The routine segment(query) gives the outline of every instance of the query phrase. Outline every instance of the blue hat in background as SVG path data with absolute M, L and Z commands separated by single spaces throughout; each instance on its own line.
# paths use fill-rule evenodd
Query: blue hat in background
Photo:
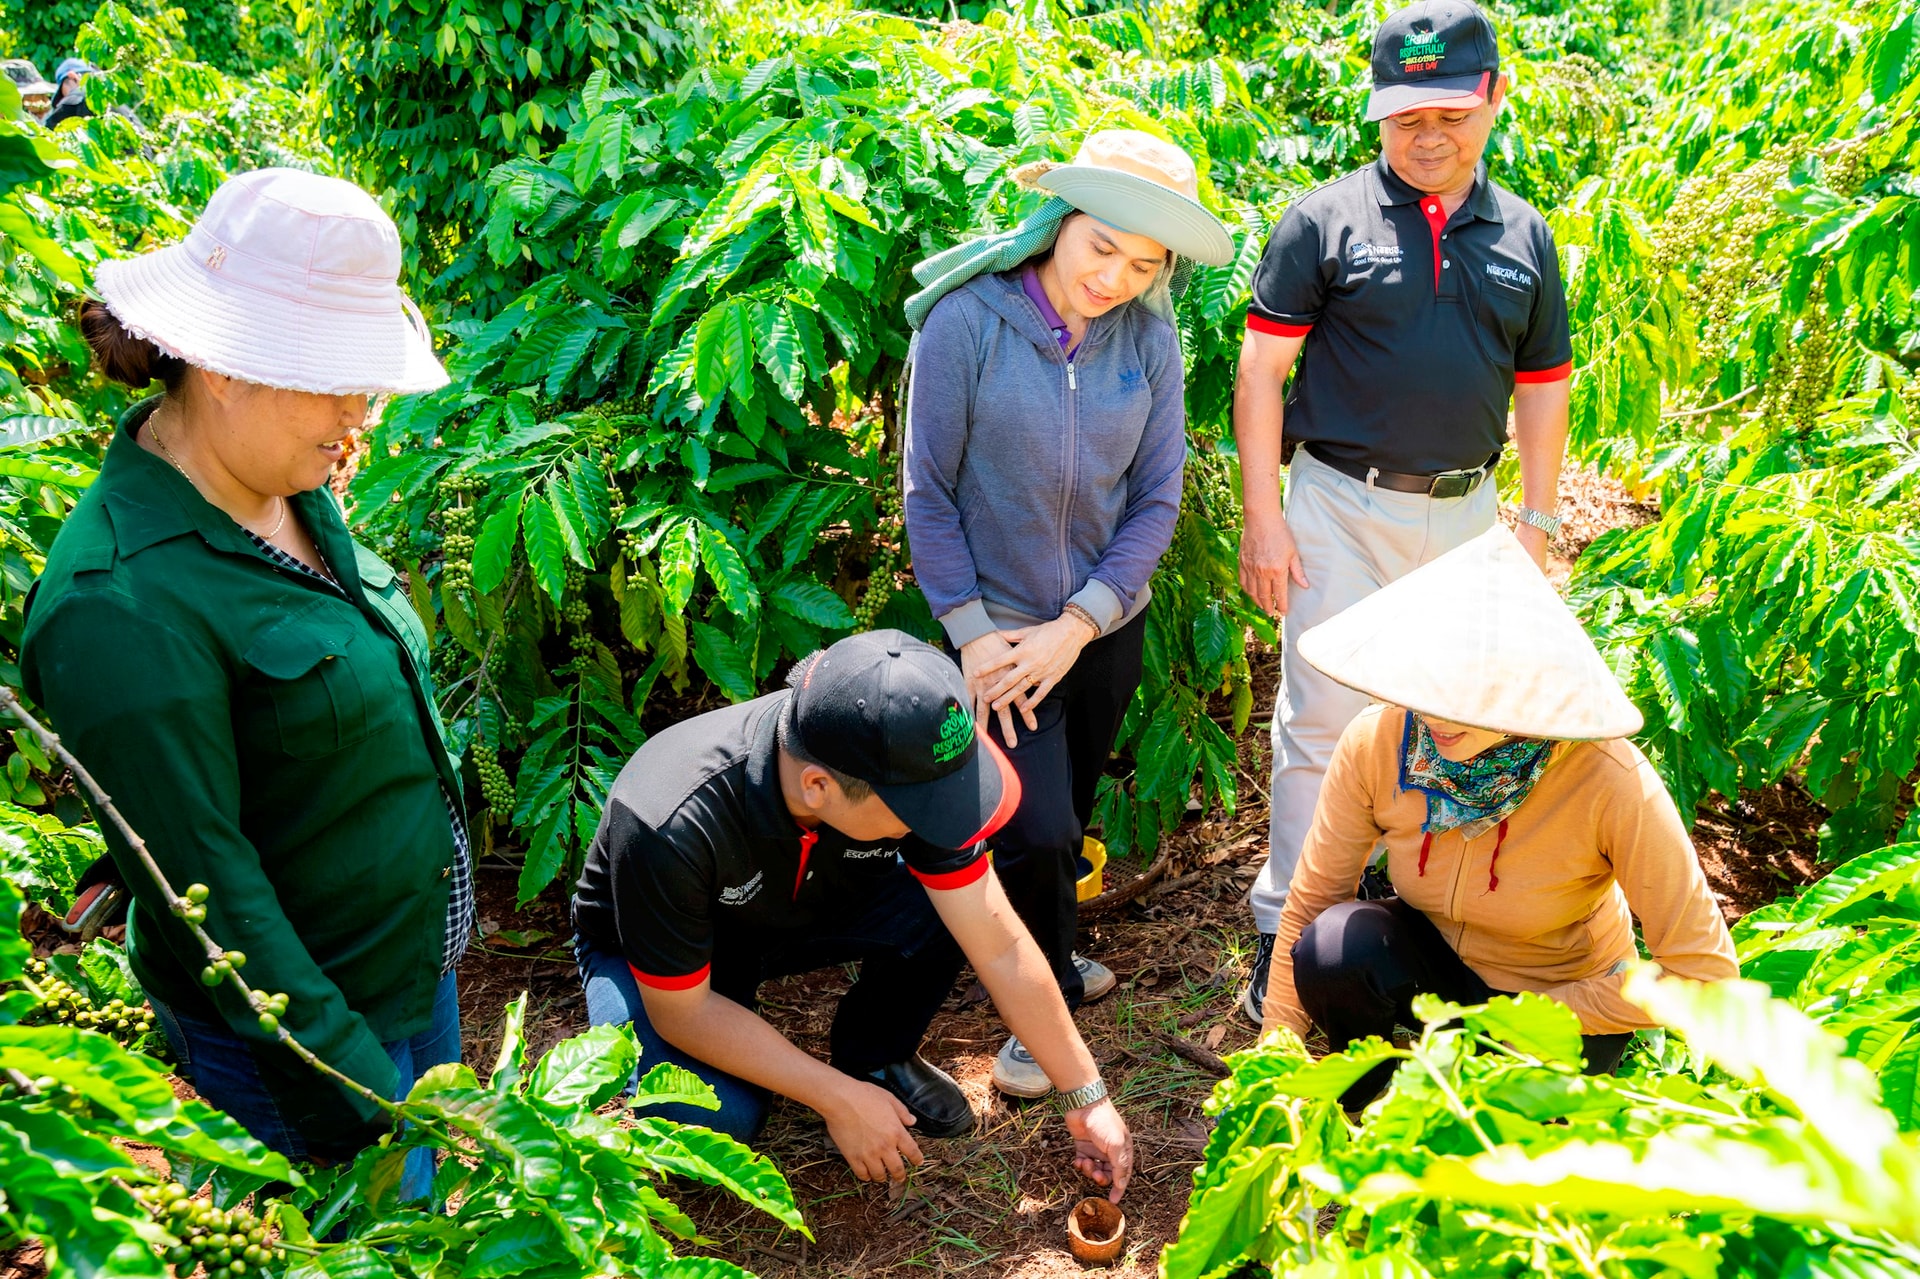
M 84 60 L 76 57 L 71 57 L 64 60 L 58 65 L 53 81 L 55 86 L 60 85 L 69 75 L 78 73 L 83 76 L 96 73 L 96 69 Z

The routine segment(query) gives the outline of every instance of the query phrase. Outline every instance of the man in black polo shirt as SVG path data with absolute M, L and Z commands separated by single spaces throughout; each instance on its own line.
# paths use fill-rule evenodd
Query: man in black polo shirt
M 1497 517 L 1492 471 L 1507 438 L 1509 402 L 1522 483 L 1519 537 L 1544 567 L 1566 434 L 1571 348 L 1565 299 L 1552 236 L 1538 211 L 1489 180 L 1481 159 L 1505 91 L 1493 26 L 1469 0 L 1423 0 L 1389 15 L 1374 38 L 1368 119 L 1380 122 L 1379 160 L 1295 200 L 1272 235 L 1255 275 L 1237 382 L 1235 425 L 1244 489 L 1240 582 L 1261 606 L 1284 618 L 1282 681 L 1274 711 L 1270 857 L 1250 896 L 1260 943 L 1242 1011 L 1259 1023 L 1274 932 L 1334 744 L 1368 699 L 1290 658 L 1296 636 L 1416 567 L 1487 530 Z M 1278 473 L 1288 471 L 1283 513 Z
M 771 1092 L 791 1097 L 821 1114 L 838 1149 L 861 1179 L 900 1178 L 922 1158 L 913 1136 L 954 1136 L 971 1129 L 974 1117 L 955 1081 L 919 1057 L 917 1048 L 964 962 L 970 960 L 1003 1017 L 1058 1089 L 1080 1170 L 1119 1198 L 1130 1176 L 1133 1145 L 1043 957 L 1005 898 L 983 846 L 1020 803 L 1018 776 L 987 736 L 976 732 L 959 668 L 936 649 L 895 630 L 852 636 L 794 666 L 786 690 L 683 722 L 649 739 L 616 779 L 573 899 L 579 959 L 592 1024 L 631 1022 L 644 1048 L 642 1068 L 667 1060 L 693 1070 L 716 1089 L 719 1111 L 680 1106 L 649 1111 L 748 1138 L 759 1132 Z M 861 975 L 840 1002 L 830 1035 L 831 1067 L 800 1050 L 752 1012 L 760 981 L 857 960 Z

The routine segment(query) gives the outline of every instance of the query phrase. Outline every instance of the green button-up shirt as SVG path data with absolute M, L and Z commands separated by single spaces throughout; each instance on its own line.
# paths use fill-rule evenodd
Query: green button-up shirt
M 199 881 L 212 888 L 205 928 L 218 943 L 248 955 L 245 977 L 255 988 L 288 995 L 284 1026 L 326 1062 L 389 1097 L 399 1082 L 383 1044 L 425 1031 L 440 972 L 454 844 L 443 794 L 461 794 L 427 678 L 427 638 L 392 569 L 351 537 L 332 494 L 324 488 L 289 498 L 346 596 L 271 562 L 233 522 L 166 462 L 141 448 L 134 436 L 158 400 L 145 401 L 123 417 L 98 476 L 58 534 L 29 606 L 20 662 L 26 689 L 139 834 L 177 891 Z M 210 992 L 197 981 L 206 958 L 109 822 L 100 824 L 135 896 L 128 946 L 137 975 L 157 997 L 183 1012 L 223 1020 L 256 1047 L 267 1085 L 294 1126 L 339 1141 L 344 1107 L 369 1120 L 374 1108 L 340 1090 L 265 1036 L 230 985 Z

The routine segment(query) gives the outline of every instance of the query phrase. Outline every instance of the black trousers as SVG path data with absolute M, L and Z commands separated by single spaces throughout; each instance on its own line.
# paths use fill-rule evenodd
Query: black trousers
M 1420 1024 L 1410 1011 L 1413 997 L 1426 992 L 1458 1004 L 1479 1004 L 1505 992 L 1492 989 L 1461 959 L 1424 914 L 1395 897 L 1380 901 L 1354 901 L 1331 907 L 1308 926 L 1292 950 L 1295 986 L 1303 1010 L 1325 1031 L 1334 1052 L 1370 1035 L 1389 1040 L 1397 1024 L 1416 1030 Z M 1582 1036 L 1586 1074 L 1607 1074 L 1617 1068 L 1632 1033 Z M 1348 1110 L 1364 1106 L 1383 1090 L 1399 1063 L 1383 1062 L 1354 1084 L 1340 1100 Z
M 900 864 L 881 890 L 857 915 L 799 931 L 754 934 L 743 930 L 716 930 L 710 979 L 712 989 L 751 1010 L 757 1006 L 757 989 L 763 981 L 858 961 L 859 976 L 840 1000 L 829 1035 L 832 1064 L 856 1075 L 907 1059 L 917 1051 L 930 1024 L 954 986 L 966 958 L 933 907 L 924 887 Z
M 751 1010 L 757 1009 L 757 990 L 763 980 L 859 960 L 860 976 L 840 1001 L 829 1037 L 833 1065 L 857 1076 L 915 1054 L 931 1021 L 953 986 L 964 958 L 921 887 L 900 864 L 880 894 L 846 919 L 807 929 L 755 935 L 736 930 L 717 932 L 710 980 L 713 990 Z M 758 1136 L 765 1121 L 771 1096 L 768 1090 L 696 1059 L 664 1040 L 650 1023 L 638 985 L 618 945 L 577 937 L 576 952 L 590 1024 L 631 1024 L 643 1050 L 638 1074 L 666 1061 L 692 1071 L 714 1088 L 721 1104 L 717 1112 L 682 1104 L 649 1107 L 647 1114 L 713 1129 L 746 1141 Z
M 1022 800 L 1014 816 L 992 839 L 994 868 L 1014 908 L 1048 960 L 1070 1010 L 1080 1006 L 1084 986 L 1071 961 L 1077 928 L 1076 863 L 1086 826 L 1092 815 L 1097 788 L 1127 708 L 1142 678 L 1145 622 L 1139 618 L 1085 646 L 1073 667 L 1035 711 L 1038 728 L 1030 731 L 1015 712 L 1016 744 L 1006 753 L 1022 784 Z M 1004 750 L 1005 742 L 996 713 L 985 727 Z

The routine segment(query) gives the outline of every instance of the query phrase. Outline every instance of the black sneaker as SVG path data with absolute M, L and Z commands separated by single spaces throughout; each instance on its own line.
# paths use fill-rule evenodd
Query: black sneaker
M 1252 966 L 1249 983 L 1243 992 L 1239 1004 L 1241 1014 L 1258 1027 L 1263 1021 L 1263 1007 L 1267 988 L 1269 971 L 1275 940 L 1275 934 L 1261 932 Z
M 915 1117 L 916 1122 L 910 1130 L 915 1136 L 950 1137 L 964 1135 L 974 1128 L 975 1119 L 964 1094 L 954 1079 L 917 1055 L 869 1072 L 847 1072 L 888 1090 L 904 1104 Z

